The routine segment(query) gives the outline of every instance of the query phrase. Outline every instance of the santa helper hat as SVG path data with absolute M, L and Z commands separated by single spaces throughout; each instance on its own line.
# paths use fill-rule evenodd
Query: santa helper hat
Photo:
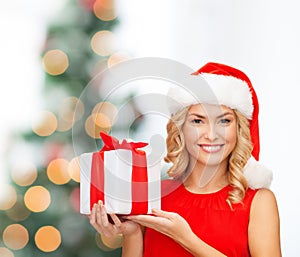
M 270 187 L 272 179 L 272 172 L 262 164 L 258 162 L 260 149 L 259 136 L 259 124 L 258 120 L 259 106 L 257 96 L 250 80 L 245 73 L 237 69 L 224 64 L 209 62 L 191 75 L 201 76 L 206 81 L 220 105 L 224 105 L 232 109 L 238 110 L 240 112 L 249 120 L 251 139 L 253 146 L 252 156 L 248 161 L 244 169 L 244 174 L 248 182 L 250 188 L 266 188 Z M 176 106 L 172 106 L 173 110 L 171 113 L 175 113 L 183 107 L 198 103 L 202 101 L 193 97 L 187 97 L 186 95 L 177 93 L 175 97 L 178 104 L 176 111 Z M 203 103 L 210 104 L 209 100 L 203 98 Z M 211 103 L 215 105 L 215 100 Z

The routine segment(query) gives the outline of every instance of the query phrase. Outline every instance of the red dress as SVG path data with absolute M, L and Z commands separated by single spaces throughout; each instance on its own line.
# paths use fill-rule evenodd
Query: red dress
M 162 198 L 162 210 L 176 212 L 186 219 L 195 234 L 205 242 L 224 254 L 229 257 L 250 257 L 248 245 L 248 226 L 250 209 L 252 200 L 257 190 L 248 189 L 242 204 L 233 204 L 233 210 L 231 210 L 226 200 L 231 187 L 227 186 L 216 192 L 207 194 L 197 194 L 189 192 L 182 184 L 171 193 Z M 170 238 L 152 229 L 146 228 L 144 238 L 144 257 L 192 257 L 192 255 Z M 162 192 L 169 184 L 169 182 L 162 184 Z

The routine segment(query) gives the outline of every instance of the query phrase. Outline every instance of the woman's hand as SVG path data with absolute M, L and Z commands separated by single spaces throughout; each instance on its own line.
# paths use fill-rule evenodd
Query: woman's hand
M 152 212 L 155 216 L 147 215 L 137 215 L 129 216 L 128 219 L 135 222 L 140 224 L 140 225 L 148 227 L 153 229 L 168 236 L 179 243 L 183 243 L 193 233 L 188 223 L 183 217 L 176 213 L 153 209 Z
M 178 243 L 195 257 L 199 256 L 220 257 L 226 257 L 226 256 L 203 241 L 194 233 L 187 222 L 183 217 L 176 213 L 153 209 L 152 212 L 155 216 L 145 215 L 137 215 L 129 216 L 128 219 L 147 227 L 151 228 L 157 231 L 166 235 L 171 238 Z
M 114 224 L 110 223 L 109 221 L 107 212 L 104 205 L 103 205 L 102 201 L 99 201 L 98 204 L 94 204 L 93 208 L 89 217 L 90 219 L 90 223 L 96 230 L 99 234 L 103 234 L 107 237 L 112 237 L 121 234 L 125 236 L 129 236 L 137 232 L 141 229 L 140 225 L 134 222 L 129 220 L 122 222 L 121 221 L 116 214 L 113 213 L 109 214 Z

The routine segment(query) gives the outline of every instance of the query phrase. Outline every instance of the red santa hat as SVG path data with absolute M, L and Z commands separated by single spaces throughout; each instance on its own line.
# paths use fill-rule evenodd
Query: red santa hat
M 175 113 L 183 107 L 198 103 L 207 103 L 224 105 L 232 109 L 238 110 L 240 112 L 249 119 L 251 139 L 253 146 L 252 156 L 248 161 L 244 169 L 244 174 L 246 177 L 251 188 L 267 188 L 270 186 L 272 179 L 272 172 L 260 163 L 258 162 L 260 149 L 259 136 L 259 125 L 258 120 L 259 106 L 257 96 L 250 80 L 245 73 L 237 69 L 224 64 L 209 62 L 192 74 L 199 76 L 206 81 L 215 97 L 215 100 L 208 100 L 212 98 L 206 97 L 205 96 L 201 99 L 192 97 L 182 93 L 174 92 L 169 94 L 173 99 L 176 98 L 177 106 L 173 104 L 171 107 L 171 113 Z

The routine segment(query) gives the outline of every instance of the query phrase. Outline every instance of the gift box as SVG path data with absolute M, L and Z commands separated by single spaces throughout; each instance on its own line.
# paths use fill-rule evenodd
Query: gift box
M 121 142 L 115 138 L 101 131 L 100 135 L 104 144 L 103 148 L 99 152 L 85 153 L 80 156 L 80 213 L 85 214 L 89 214 L 94 204 L 101 200 L 103 201 L 108 213 L 125 214 L 150 214 L 152 208 L 160 209 L 161 202 L 160 173 L 160 162 L 147 163 L 149 157 L 145 152 L 139 148 L 145 147 L 148 143 L 140 142 L 129 142 L 125 140 Z

